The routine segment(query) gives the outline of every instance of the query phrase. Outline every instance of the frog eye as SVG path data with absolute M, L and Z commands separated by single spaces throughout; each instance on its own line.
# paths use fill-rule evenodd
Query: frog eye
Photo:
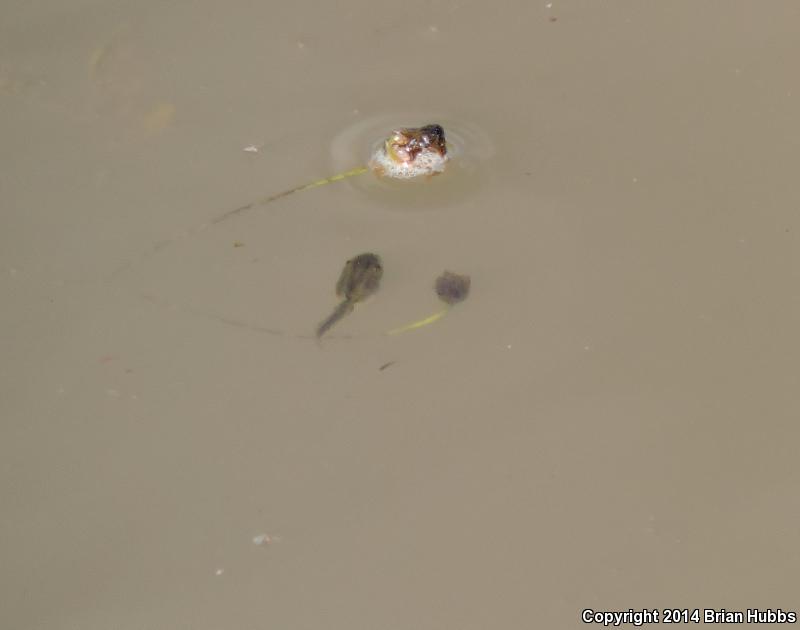
M 428 141 L 444 142 L 444 130 L 442 126 L 437 124 L 433 124 L 423 127 L 424 138 Z

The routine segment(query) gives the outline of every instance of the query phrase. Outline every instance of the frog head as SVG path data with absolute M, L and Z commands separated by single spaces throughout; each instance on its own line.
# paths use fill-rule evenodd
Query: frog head
M 415 161 L 421 153 L 435 152 L 443 159 L 447 153 L 444 129 L 439 124 L 431 124 L 416 128 L 404 128 L 393 131 L 386 141 L 384 146 L 386 153 L 394 162 L 409 164 Z
M 398 179 L 413 179 L 423 176 L 427 177 L 438 174 L 444 171 L 448 159 L 444 128 L 437 124 L 430 124 L 417 128 L 402 128 L 394 130 L 384 142 L 378 146 L 370 161 L 370 167 L 377 176 Z

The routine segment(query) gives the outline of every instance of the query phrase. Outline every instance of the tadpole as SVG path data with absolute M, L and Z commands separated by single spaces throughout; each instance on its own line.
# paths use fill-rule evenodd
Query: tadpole
M 316 333 L 317 338 L 321 338 L 330 328 L 346 315 L 353 311 L 355 304 L 364 300 L 377 291 L 383 272 L 382 264 L 379 256 L 372 253 L 363 253 L 347 261 L 336 285 L 336 295 L 343 300 L 334 310 L 318 327 Z

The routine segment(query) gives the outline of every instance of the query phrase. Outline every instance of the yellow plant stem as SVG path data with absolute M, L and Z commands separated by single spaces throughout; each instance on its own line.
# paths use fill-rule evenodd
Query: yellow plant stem
M 351 170 L 293 188 L 252 202 L 245 205 L 229 211 L 217 217 L 211 221 L 211 224 L 217 224 L 227 219 L 251 209 L 259 205 L 265 205 L 292 194 L 342 180 L 368 172 L 369 168 L 365 166 L 361 166 Z
M 427 317 L 388 331 L 387 331 L 386 335 L 397 335 L 412 330 L 420 328 L 433 323 L 437 321 L 447 314 L 450 308 L 449 305 L 442 310 Z

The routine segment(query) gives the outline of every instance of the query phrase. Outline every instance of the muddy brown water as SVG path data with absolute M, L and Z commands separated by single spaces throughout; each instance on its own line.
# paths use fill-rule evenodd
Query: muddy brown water
M 1 231 L 0 486 L 0 627 L 17 629 L 262 628 L 579 628 L 581 610 L 796 608 L 798 426 L 798 112 L 796 2 L 639 2 L 371 3 L 84 2 L 6 2 L 0 27 Z M 376 123 L 396 126 L 441 122 L 465 139 L 460 167 L 414 189 L 392 190 L 363 176 L 299 193 L 203 230 L 195 229 L 237 205 L 356 166 Z M 334 286 L 345 260 L 365 250 L 380 254 L 385 268 L 379 292 L 354 310 L 321 345 L 307 338 L 335 304 Z M 438 310 L 432 282 L 445 269 L 472 276 L 471 296 L 435 324 L 391 338 L 383 332 Z

